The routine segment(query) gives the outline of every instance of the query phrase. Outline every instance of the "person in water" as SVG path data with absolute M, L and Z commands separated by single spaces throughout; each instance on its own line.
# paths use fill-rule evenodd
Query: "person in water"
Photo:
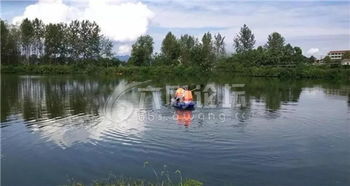
M 192 91 L 187 88 L 178 88 L 175 93 L 175 98 L 172 98 L 171 103 L 174 107 L 182 109 L 193 109 L 194 107 L 194 105 Z
M 185 91 L 183 88 L 180 87 L 176 90 L 175 95 L 175 100 L 178 102 L 182 102 L 183 100 L 184 95 Z
M 175 93 L 175 98 L 177 102 L 182 102 L 182 101 L 186 103 L 188 103 L 192 101 L 193 101 L 192 91 L 187 88 L 181 88 L 181 87 L 177 89 Z
M 187 89 L 189 88 L 185 88 L 184 93 L 183 99 L 184 103 L 187 103 L 185 104 L 192 102 L 193 100 L 192 91 L 190 90 Z

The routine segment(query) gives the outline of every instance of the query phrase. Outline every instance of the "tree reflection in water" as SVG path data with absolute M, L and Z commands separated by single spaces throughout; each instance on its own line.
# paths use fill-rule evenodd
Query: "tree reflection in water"
M 121 103 L 116 104 L 106 113 L 103 108 L 110 97 L 118 89 L 123 89 L 128 84 L 128 80 L 90 78 L 86 77 L 30 76 L 3 75 L 1 81 L 1 94 L 2 98 L 1 107 L 1 126 L 5 127 L 11 124 L 11 120 L 24 119 L 26 126 L 32 130 L 44 131 L 44 136 L 64 146 L 69 146 L 76 142 L 87 142 L 89 138 L 98 139 L 107 130 L 113 130 L 144 131 L 144 122 L 136 120 L 137 116 L 131 115 L 130 120 L 119 123 L 118 127 L 111 122 L 104 119 L 106 115 L 116 117 L 124 113 L 120 110 Z M 233 118 L 233 110 L 238 114 L 237 120 L 244 122 L 247 117 L 252 115 L 253 106 L 265 106 L 265 117 L 274 118 L 280 117 L 281 105 L 286 104 L 294 105 L 298 102 L 301 92 L 307 88 L 321 87 L 325 94 L 331 96 L 340 95 L 349 100 L 349 88 L 346 83 L 321 81 L 293 80 L 238 78 L 212 80 L 210 85 L 215 88 L 216 107 L 208 109 L 220 110 L 228 116 Z M 145 104 L 157 107 L 166 112 L 172 113 L 175 111 L 165 106 L 166 92 L 164 87 L 177 84 L 171 82 L 161 83 L 154 81 L 142 87 L 160 88 L 158 93 L 150 92 L 145 92 Z M 193 112 L 188 110 L 175 110 L 177 123 L 189 127 L 193 121 Z M 126 93 L 123 99 L 137 109 L 140 95 L 137 88 Z M 233 98 L 228 98 L 227 93 L 236 93 L 244 90 L 244 94 L 240 95 L 244 100 L 244 107 L 240 106 L 232 108 L 225 108 L 232 105 Z M 194 94 L 195 100 L 197 95 L 201 101 L 207 96 L 203 90 L 207 84 L 194 81 L 190 84 L 200 85 L 199 92 Z M 226 84 L 244 84 L 244 87 L 226 89 Z M 198 104 L 205 107 L 202 103 Z

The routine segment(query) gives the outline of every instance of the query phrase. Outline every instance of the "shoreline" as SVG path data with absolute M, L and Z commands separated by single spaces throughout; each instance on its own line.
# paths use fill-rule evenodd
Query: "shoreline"
M 286 79 L 335 79 L 350 80 L 350 68 L 343 66 L 335 67 L 303 65 L 304 66 L 289 67 L 267 66 L 259 66 L 245 67 L 240 65 L 220 66 L 214 68 L 210 71 L 204 71 L 197 67 L 173 66 L 112 66 L 108 67 L 96 65 L 1 65 L 1 73 L 6 74 L 42 75 L 84 75 L 115 76 L 126 77 L 124 76 L 151 77 L 163 76 L 172 77 L 203 77 L 203 75 L 208 76 L 224 75 L 244 77 L 260 77 Z

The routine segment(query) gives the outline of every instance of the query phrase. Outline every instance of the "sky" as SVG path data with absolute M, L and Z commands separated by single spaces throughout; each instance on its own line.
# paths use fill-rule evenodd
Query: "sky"
M 159 52 L 161 43 L 167 32 L 171 31 L 178 37 L 185 33 L 201 38 L 205 32 L 220 33 L 225 36 L 226 51 L 233 52 L 233 39 L 239 31 L 243 24 L 247 25 L 255 35 L 256 41 L 256 47 L 266 43 L 268 35 L 274 32 L 279 32 L 285 37 L 286 42 L 302 48 L 304 55 L 309 56 L 323 57 L 331 50 L 341 50 L 350 49 L 350 0 L 340 0 L 336 1 L 326 0 L 296 0 L 292 1 L 282 0 L 264 1 L 248 0 L 134 0 L 1 0 L 1 18 L 12 24 L 17 24 L 25 17 L 32 19 L 37 17 L 48 23 L 69 22 L 76 19 L 81 20 L 86 19 L 97 22 L 101 27 L 102 33 L 115 43 L 114 52 L 118 55 L 130 55 L 131 47 L 139 35 L 150 34 L 154 39 L 155 52 Z

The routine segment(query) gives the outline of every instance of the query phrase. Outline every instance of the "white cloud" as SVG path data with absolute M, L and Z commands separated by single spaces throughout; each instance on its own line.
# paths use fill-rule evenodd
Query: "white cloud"
M 147 6 L 139 2 L 138 3 L 134 3 L 110 4 L 104 1 L 95 1 L 91 0 L 87 9 L 85 9 L 83 17 L 84 19 L 95 20 L 101 27 L 106 35 L 117 41 L 127 41 L 134 40 L 140 35 L 146 33 L 149 22 L 149 20 L 153 17 L 153 13 L 149 10 Z
M 97 22 L 97 24 L 101 27 L 102 33 L 113 40 L 122 42 L 129 41 L 134 41 L 139 36 L 146 33 L 148 28 L 150 19 L 153 17 L 153 12 L 144 4 L 140 2 L 127 3 L 122 1 L 100 0 L 81 1 L 72 3 L 68 6 L 61 0 L 39 0 L 37 3 L 27 6 L 24 11 L 23 15 L 15 17 L 12 22 L 16 23 L 25 18 L 33 19 L 38 18 L 42 20 L 46 23 L 68 22 L 75 19 L 81 20 L 86 19 Z
M 254 34 L 257 41 L 256 46 L 265 44 L 267 40 L 268 35 L 274 32 L 279 32 L 285 37 L 286 42 L 296 46 L 300 46 L 305 52 L 310 48 L 315 47 L 319 48 L 319 54 L 324 53 L 332 43 L 332 48 L 349 48 L 349 38 L 342 41 L 330 40 L 336 36 L 345 36 L 349 37 L 349 4 L 341 3 L 327 4 L 316 2 L 287 3 L 274 1 L 272 2 L 260 3 L 253 0 L 249 3 L 241 1 L 190 1 L 192 0 L 185 1 L 175 0 L 171 3 L 163 2 L 159 0 L 157 4 L 150 5 L 151 9 L 158 15 L 152 20 L 152 24 L 158 27 L 157 34 L 163 37 L 167 31 L 171 31 L 176 30 L 178 34 L 187 33 L 194 35 L 199 33 L 200 37 L 205 32 L 209 31 L 215 33 L 219 32 L 225 36 L 225 40 L 228 51 L 232 51 L 233 37 L 239 32 L 242 25 L 247 24 Z M 327 43 L 311 44 L 316 40 L 310 40 L 311 37 L 328 38 Z
M 39 0 L 37 3 L 30 5 L 26 7 L 24 13 L 20 16 L 14 17 L 12 22 L 15 24 L 21 23 L 20 22 L 25 18 L 31 19 L 40 18 L 43 22 L 48 23 L 52 23 L 67 22 L 71 20 L 73 18 L 78 16 L 78 11 L 76 8 L 65 5 L 62 1 L 63 0 Z
M 310 48 L 307 52 L 307 54 L 312 55 L 314 55 L 318 53 L 319 51 L 319 49 L 317 48 Z
M 23 15 L 15 18 L 16 21 L 24 17 L 38 17 L 47 22 L 66 22 L 76 18 L 95 20 L 102 28 L 103 33 L 118 43 L 114 50 L 122 52 L 127 50 L 124 48 L 119 49 L 120 45 L 128 45 L 134 41 L 138 36 L 146 33 L 150 25 L 154 28 L 148 33 L 154 36 L 156 52 L 160 48 L 159 46 L 167 31 L 175 31 L 179 35 L 187 33 L 201 37 L 203 33 L 209 31 L 213 33 L 219 32 L 225 36 L 226 45 L 230 52 L 232 48 L 233 37 L 238 33 L 240 28 L 243 24 L 247 24 L 252 30 L 255 35 L 257 41 L 256 46 L 261 45 L 266 42 L 268 34 L 276 31 L 280 33 L 286 38 L 286 42 L 302 47 L 306 54 L 309 48 L 318 47 L 320 51 L 316 54 L 321 54 L 328 50 L 349 48 L 349 19 L 350 15 L 349 10 L 350 3 L 335 3 L 327 4 L 312 0 L 303 1 L 298 3 L 282 2 L 283 0 L 261 3 L 254 0 L 247 2 L 241 0 L 233 1 L 209 0 L 175 0 L 169 1 L 157 0 L 64 0 L 39 0 L 41 1 L 27 7 Z M 327 41 L 310 40 L 311 37 L 328 38 Z M 346 39 L 338 39 L 334 40 L 335 36 L 340 36 Z M 49 6 L 49 4 L 55 4 L 55 6 Z
M 117 54 L 120 55 L 126 55 L 130 54 L 131 50 L 131 46 L 129 45 L 122 45 L 118 47 L 118 49 Z

